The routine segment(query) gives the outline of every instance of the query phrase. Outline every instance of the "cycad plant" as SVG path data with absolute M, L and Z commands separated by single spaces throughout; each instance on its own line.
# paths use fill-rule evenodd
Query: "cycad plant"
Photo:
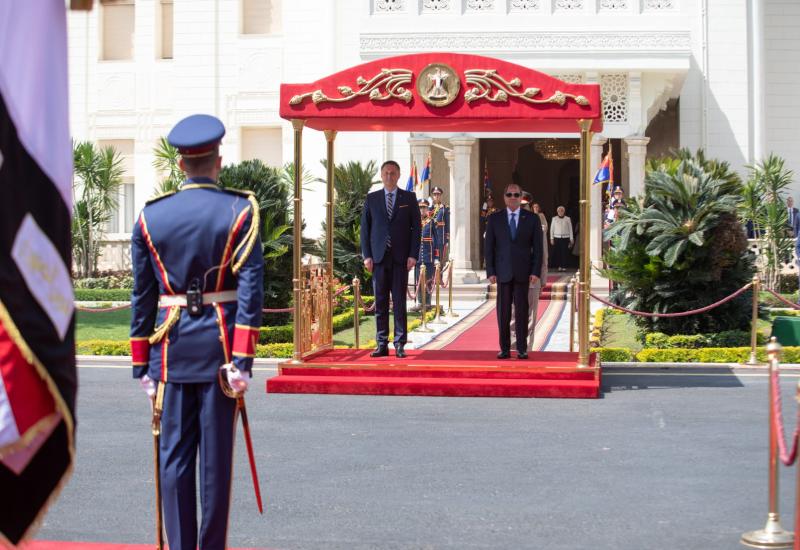
M 94 143 L 86 141 L 73 144 L 74 175 L 73 182 L 73 218 L 72 222 L 73 250 L 78 275 L 82 277 L 93 276 L 97 269 L 97 263 L 100 253 L 99 241 L 103 233 L 105 225 L 118 205 L 118 196 L 124 171 L 121 156 L 113 147 L 97 148 Z
M 334 186 L 335 192 L 333 233 L 334 275 L 342 281 L 349 283 L 353 277 L 358 277 L 367 293 L 371 287 L 371 274 L 364 269 L 360 243 L 360 219 L 366 195 L 372 185 L 379 182 L 377 178 L 377 167 L 374 161 L 369 161 L 365 166 L 356 160 L 342 164 L 337 164 L 334 169 Z M 314 254 L 324 257 L 326 249 L 325 224 L 323 221 L 323 234 L 314 250 Z M 322 160 L 323 167 L 327 168 L 326 160 Z M 323 184 L 326 180 L 319 179 Z
M 258 202 L 262 227 L 261 233 L 265 266 L 264 281 L 264 307 L 269 308 L 286 308 L 292 303 L 292 258 L 291 249 L 293 242 L 293 193 L 286 167 L 278 169 L 266 165 L 259 160 L 248 160 L 237 164 L 223 167 L 219 175 L 219 181 L 222 186 L 228 188 L 245 189 L 253 191 Z M 270 324 L 285 322 L 290 315 L 273 315 L 266 317 Z
M 762 242 L 760 248 L 763 256 L 762 267 L 762 276 L 767 287 L 776 291 L 782 264 L 791 257 L 793 240 L 787 226 L 788 216 L 784 198 L 787 189 L 792 183 L 793 175 L 791 171 L 785 168 L 784 159 L 772 154 L 761 162 L 748 167 L 750 171 L 750 176 L 743 193 L 745 208 L 740 209 L 740 213 L 745 223 L 749 221 L 753 224 L 755 236 Z
M 603 274 L 619 284 L 612 298 L 630 309 L 658 313 L 681 312 L 706 306 L 731 294 L 749 281 L 754 271 L 752 254 L 748 250 L 746 236 L 736 214 L 741 200 L 741 181 L 726 163 L 706 159 L 701 150 L 693 156 L 688 150 L 680 150 L 671 158 L 650 161 L 645 179 L 645 194 L 630 201 L 621 211 L 619 218 L 605 233 L 613 243 L 606 257 L 607 268 Z M 741 295 L 736 299 L 704 314 L 675 318 L 635 318 L 640 328 L 648 332 L 657 331 L 669 334 L 717 331 L 746 328 L 749 320 L 749 297 Z

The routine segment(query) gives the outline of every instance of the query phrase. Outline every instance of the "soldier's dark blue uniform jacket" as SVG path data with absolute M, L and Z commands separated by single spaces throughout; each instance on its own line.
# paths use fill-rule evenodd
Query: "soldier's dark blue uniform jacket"
M 231 489 L 232 457 L 237 402 L 223 393 L 217 377 L 221 366 L 232 361 L 241 371 L 250 372 L 261 322 L 263 285 L 263 265 L 257 201 L 250 193 L 220 189 L 210 178 L 187 179 L 176 193 L 149 201 L 141 213 L 132 234 L 133 289 L 131 339 L 134 378 L 147 374 L 160 382 L 156 405 L 163 401 L 160 442 L 160 472 L 165 526 L 170 550 L 225 549 Z M 196 280 L 204 301 L 197 316 L 189 315 L 186 292 Z M 195 469 L 199 471 L 201 522 L 198 529 Z
M 429 216 L 421 220 L 421 240 L 418 261 L 414 269 L 414 279 L 417 285 L 417 292 L 419 292 L 419 286 L 420 269 L 421 265 L 425 265 L 427 286 L 428 292 L 432 289 L 434 284 L 435 270 L 434 262 L 438 259 L 436 256 L 437 244 L 434 218 Z M 422 297 L 418 294 L 418 301 Z
M 216 381 L 219 367 L 230 360 L 241 370 L 250 371 L 261 322 L 263 291 L 263 262 L 259 232 L 257 203 L 244 192 L 221 189 L 209 179 L 199 178 L 185 182 L 177 193 L 150 201 L 141 212 L 132 234 L 132 259 L 135 282 L 132 298 L 131 343 L 135 378 L 147 373 L 152 379 L 180 383 L 194 383 Z M 191 317 L 184 306 L 168 305 L 170 295 L 184 295 L 192 280 L 198 280 L 205 297 L 201 316 Z
M 443 265 L 447 259 L 446 254 L 449 255 L 449 208 L 443 204 L 434 206 L 433 219 L 435 223 L 436 242 L 437 244 L 435 249 L 436 255 L 435 259 L 438 259 Z

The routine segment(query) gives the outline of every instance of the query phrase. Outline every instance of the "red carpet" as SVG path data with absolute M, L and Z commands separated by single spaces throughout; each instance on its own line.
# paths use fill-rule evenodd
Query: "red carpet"
M 156 544 L 121 544 L 109 543 L 87 542 L 46 541 L 34 540 L 20 545 L 19 548 L 23 550 L 153 550 Z M 245 549 L 234 549 L 232 548 L 228 550 L 268 550 L 251 548 Z
M 327 351 L 307 359 L 303 365 L 281 364 L 278 376 L 267 379 L 267 393 L 300 393 L 471 397 L 524 397 L 595 398 L 599 396 L 600 373 L 595 356 L 591 358 L 590 368 L 576 369 L 577 354 L 568 352 L 532 352 L 527 360 L 497 360 L 495 351 L 410 350 L 405 360 L 394 357 L 369 358 L 370 350 L 340 350 Z
M 596 357 L 592 355 L 589 368 L 577 368 L 577 353 L 536 351 L 530 353 L 527 360 L 518 360 L 515 353 L 510 360 L 497 360 L 498 334 L 494 300 L 481 306 L 462 322 L 441 334 L 422 349 L 408 351 L 405 359 L 397 359 L 394 355 L 378 358 L 369 357 L 371 350 L 336 349 L 323 352 L 305 359 L 302 364 L 281 363 L 278 376 L 266 380 L 267 393 L 297 393 L 469 397 L 515 397 L 598 398 L 600 391 L 600 368 Z M 558 321 L 567 302 L 563 300 L 540 300 L 534 349 L 544 348 Z M 548 288 L 554 282 L 563 283 L 564 275 L 554 275 L 548 279 Z

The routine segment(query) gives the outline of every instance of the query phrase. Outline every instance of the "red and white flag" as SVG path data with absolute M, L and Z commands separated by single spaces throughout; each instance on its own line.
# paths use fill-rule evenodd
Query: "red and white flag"
M 68 116 L 66 10 L 64 0 L 0 1 L 0 494 L 0 545 L 15 545 L 27 537 L 69 476 L 74 458 L 74 413 L 77 382 L 74 349 L 74 307 L 71 280 L 71 211 L 72 153 Z

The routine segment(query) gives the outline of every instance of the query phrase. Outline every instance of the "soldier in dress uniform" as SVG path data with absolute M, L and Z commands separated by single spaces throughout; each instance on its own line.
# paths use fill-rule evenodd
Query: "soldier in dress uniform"
M 133 373 L 157 407 L 162 408 L 160 443 L 160 474 L 166 532 L 170 550 L 223 549 L 226 545 L 232 474 L 232 455 L 237 406 L 236 400 L 225 395 L 221 387 L 224 381 L 239 393 L 247 389 L 262 315 L 263 266 L 258 203 L 251 192 L 220 188 L 216 181 L 222 164 L 218 148 L 226 129 L 216 117 L 194 114 L 180 121 L 168 135 L 168 141 L 181 153 L 180 166 L 188 178 L 177 190 L 149 200 L 140 214 L 132 235 L 133 288 L 131 334 Z M 198 530 L 195 473 L 199 453 L 201 522 Z
M 421 220 L 421 241 L 418 261 L 415 267 L 415 280 L 418 287 L 420 272 L 420 265 L 424 263 L 426 270 L 426 277 L 428 292 L 428 296 L 430 296 L 430 290 L 433 286 L 434 278 L 434 263 L 436 259 L 437 243 L 437 237 L 435 229 L 435 223 L 432 214 L 432 210 L 429 208 L 428 203 L 425 199 L 420 199 L 418 202 Z M 418 295 L 418 302 L 422 298 Z
M 448 258 L 449 252 L 449 209 L 442 201 L 442 197 L 443 191 L 441 187 L 435 186 L 431 192 L 433 203 L 433 219 L 435 224 L 435 228 L 437 243 L 435 260 L 439 260 L 443 268 Z

